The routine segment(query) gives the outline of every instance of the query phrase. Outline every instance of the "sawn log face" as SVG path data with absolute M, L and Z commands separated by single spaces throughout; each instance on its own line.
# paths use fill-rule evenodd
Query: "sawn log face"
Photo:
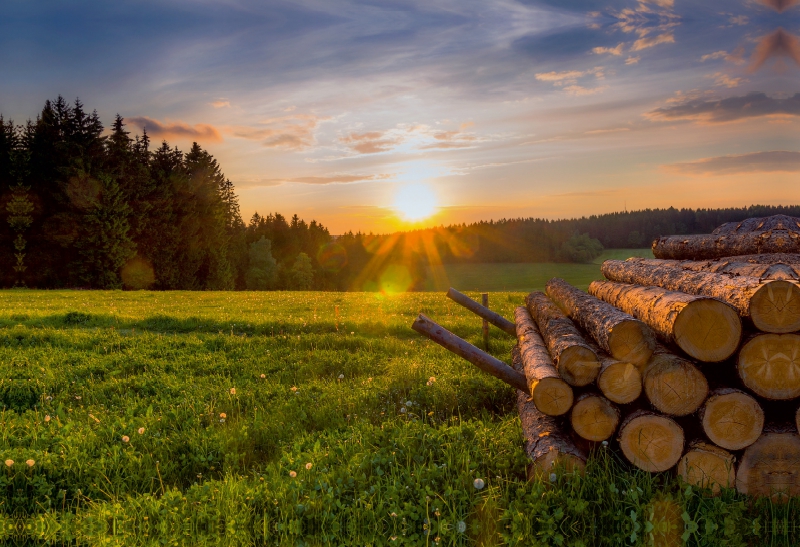
M 781 503 L 788 501 L 788 497 L 800 495 L 800 438 L 795 427 L 772 425 L 767 427 L 761 437 L 744 452 L 737 473 L 736 487 L 739 492 L 759 497 L 770 497 L 774 502 Z
M 740 377 L 745 386 L 764 398 L 776 400 L 788 400 L 800 397 L 800 335 L 794 334 L 761 334 L 750 337 L 743 346 L 739 354 L 737 368 Z
M 712 391 L 699 413 L 699 417 L 703 430 L 708 438 L 717 445 L 728 450 L 740 450 L 754 443 L 762 433 L 765 419 L 764 411 L 756 399 L 741 390 L 726 387 L 716 389 Z
M 665 471 L 675 466 L 681 457 L 684 447 L 684 437 L 683 430 L 679 424 L 669 417 L 647 411 L 640 410 L 633 413 L 624 420 L 619 429 L 619 443 L 625 457 L 633 464 L 646 471 L 653 472 Z

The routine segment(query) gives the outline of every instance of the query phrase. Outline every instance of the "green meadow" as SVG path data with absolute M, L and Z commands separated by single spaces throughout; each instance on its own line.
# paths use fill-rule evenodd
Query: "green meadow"
M 516 291 L 529 292 L 535 290 L 543 290 L 547 281 L 554 277 L 563 278 L 575 286 L 585 290 L 592 281 L 603 279 L 599 266 L 604 260 L 613 259 L 623 260 L 632 256 L 653 258 L 652 250 L 648 249 L 609 249 L 590 264 L 566 263 L 494 263 L 472 264 L 447 264 L 428 268 L 425 289 L 429 291 L 446 291 L 450 286 L 463 291 Z
M 2 420 L 0 447 L 1 541 L 21 545 L 564 545 L 659 545 L 664 537 L 681 538 L 691 545 L 797 545 L 797 503 L 776 507 L 726 491 L 719 497 L 679 483 L 671 474 L 650 475 L 629 468 L 608 449 L 599 446 L 583 476 L 560 473 L 527 482 L 526 459 L 512 390 L 413 332 L 409 326 L 421 311 L 473 343 L 480 339 L 480 321 L 439 293 L 406 294 L 287 292 L 149 292 L 12 290 L 0 292 L 0 348 Z M 509 318 L 525 293 L 494 293 L 491 307 Z M 507 362 L 514 339 L 494 330 L 490 352 Z M 665 503 L 675 507 L 679 523 L 665 524 L 655 508 Z

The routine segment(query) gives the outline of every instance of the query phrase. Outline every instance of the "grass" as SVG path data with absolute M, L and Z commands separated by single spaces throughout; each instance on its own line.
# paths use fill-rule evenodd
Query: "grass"
M 591 264 L 563 263 L 496 263 L 474 264 L 446 264 L 441 266 L 428 268 L 427 274 L 426 291 L 445 291 L 451 286 L 460 290 L 469 290 L 482 292 L 491 291 L 518 291 L 529 292 L 535 290 L 543 290 L 546 282 L 553 277 L 561 277 L 577 287 L 585 290 L 592 281 L 602 279 L 599 266 L 603 260 L 614 259 L 622 260 L 634 256 L 653 258 L 652 251 L 648 249 L 608 249 Z
M 0 293 L 0 348 L 2 423 L 0 434 L 1 541 L 19 544 L 188 545 L 645 545 L 664 534 L 683 535 L 691 545 L 791 545 L 797 542 L 796 504 L 776 506 L 748 500 L 730 490 L 718 498 L 678 483 L 670 474 L 652 475 L 630 469 L 608 450 L 599 450 L 584 477 L 563 474 L 543 481 L 526 482 L 526 461 L 511 389 L 415 334 L 408 326 L 421 311 L 476 344 L 480 337 L 480 321 L 439 294 L 422 293 L 391 296 L 369 293 L 86 292 L 13 290 Z M 509 318 L 524 293 L 493 294 L 492 307 Z M 507 362 L 513 339 L 494 330 L 491 352 Z M 664 505 L 681 517 L 672 532 L 658 515 Z

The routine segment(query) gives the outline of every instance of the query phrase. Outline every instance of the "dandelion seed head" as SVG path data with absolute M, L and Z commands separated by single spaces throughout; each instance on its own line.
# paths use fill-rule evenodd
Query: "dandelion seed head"
M 549 478 L 550 482 L 555 482 L 557 479 L 557 477 L 556 473 L 550 473 Z
M 340 374 L 338 377 L 339 380 L 341 380 L 345 378 L 344 374 Z
M 463 521 L 459 521 L 456 525 L 456 529 L 459 533 L 463 533 L 465 532 L 467 527 L 465 522 Z
M 480 490 L 485 487 L 485 482 L 480 478 L 476 478 L 473 483 L 474 487 L 478 490 Z

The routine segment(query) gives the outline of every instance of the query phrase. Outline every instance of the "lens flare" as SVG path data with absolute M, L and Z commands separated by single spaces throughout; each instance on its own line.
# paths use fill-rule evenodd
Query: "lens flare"
M 409 222 L 414 222 L 422 220 L 430 216 L 436 212 L 437 208 L 437 200 L 436 196 L 429 186 L 421 183 L 416 183 L 403 186 L 400 188 L 395 196 L 393 207 L 403 219 Z

